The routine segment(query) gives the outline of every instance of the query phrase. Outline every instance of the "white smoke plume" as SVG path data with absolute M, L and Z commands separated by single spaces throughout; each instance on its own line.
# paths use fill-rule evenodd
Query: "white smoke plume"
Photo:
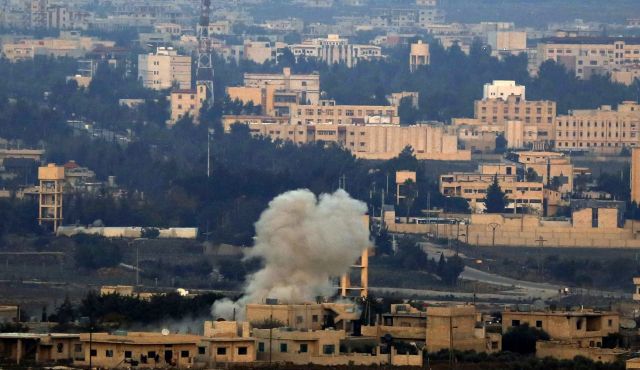
M 344 190 L 339 190 L 332 194 L 324 194 L 317 198 L 310 190 L 295 190 L 280 195 L 271 201 L 255 225 L 256 231 L 255 246 L 245 255 L 245 259 L 257 257 L 263 259 L 264 267 L 248 277 L 243 297 L 235 303 L 227 299 L 215 303 L 212 311 L 215 318 L 230 319 L 235 309 L 236 317 L 241 317 L 244 313 L 244 305 L 248 303 L 262 303 L 267 298 L 275 298 L 284 303 L 300 303 L 312 300 L 319 296 L 327 296 L 333 293 L 330 278 L 340 276 L 348 271 L 350 267 L 370 244 L 369 239 L 369 232 L 362 218 L 367 209 L 365 204 L 352 198 Z

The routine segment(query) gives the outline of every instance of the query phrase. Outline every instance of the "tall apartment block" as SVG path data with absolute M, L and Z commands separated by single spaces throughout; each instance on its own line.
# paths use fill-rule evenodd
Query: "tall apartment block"
M 185 90 L 192 88 L 191 63 L 191 57 L 178 55 L 177 51 L 171 48 L 159 47 L 155 53 L 147 54 L 142 54 L 138 56 L 138 79 L 142 81 L 144 88 L 159 90 L 168 89 L 174 87 Z

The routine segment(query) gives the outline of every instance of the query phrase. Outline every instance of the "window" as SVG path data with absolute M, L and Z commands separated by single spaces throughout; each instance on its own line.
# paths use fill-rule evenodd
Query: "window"
M 258 345 L 258 352 L 263 353 L 265 352 L 265 343 L 263 342 L 259 342 Z
M 323 354 L 327 355 L 331 355 L 335 353 L 335 345 L 324 345 L 323 348 Z
M 312 321 L 313 323 L 317 323 L 318 321 L 318 315 L 312 315 Z
M 90 352 L 90 356 L 92 357 L 96 357 L 97 355 L 97 350 L 95 349 L 91 349 Z
M 226 347 L 218 347 L 216 351 L 217 355 L 226 355 L 227 349 Z
M 58 343 L 56 347 L 57 351 L 57 353 L 62 353 L 64 349 L 64 344 L 62 343 Z
M 520 320 L 512 320 L 511 325 L 512 326 L 519 326 L 520 324 Z
M 108 357 L 113 357 L 113 350 L 109 350 L 109 349 L 105 351 L 105 356 Z
M 542 328 L 542 322 L 541 320 L 537 320 L 536 323 L 536 328 Z
M 287 343 L 281 343 L 280 346 L 280 352 L 284 353 L 288 352 L 288 347 Z
M 180 353 L 181 358 L 188 358 L 190 354 L 188 350 L 182 350 Z
M 206 352 L 206 347 L 199 346 L 198 349 L 198 354 L 200 355 L 204 355 Z
M 608 326 L 611 327 L 612 327 L 613 322 L 612 319 L 609 319 L 608 322 Z
M 308 351 L 308 344 L 304 343 L 303 343 L 299 345 L 301 346 L 300 347 L 299 352 L 302 353 L 307 353 Z
M 248 348 L 246 347 L 238 347 L 238 350 L 237 348 L 238 355 L 247 355 L 248 353 Z
M 582 330 L 582 319 L 578 319 L 576 322 L 576 330 Z
M 150 351 L 146 354 L 148 354 L 148 358 L 155 358 L 156 356 L 156 352 L 154 351 Z

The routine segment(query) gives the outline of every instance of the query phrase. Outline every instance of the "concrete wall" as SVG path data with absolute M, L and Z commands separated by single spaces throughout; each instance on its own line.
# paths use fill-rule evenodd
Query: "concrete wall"
M 389 231 L 398 233 L 417 234 L 430 234 L 438 237 L 456 239 L 474 246 L 513 246 L 536 247 L 541 246 L 540 238 L 544 239 L 542 246 L 547 247 L 581 247 L 610 248 L 640 248 L 640 240 L 636 237 L 640 228 L 640 223 L 634 223 L 627 221 L 624 228 L 613 227 L 613 214 L 607 210 L 599 209 L 599 227 L 595 228 L 591 227 L 591 209 L 585 209 L 586 212 L 580 212 L 574 222 L 566 221 L 547 221 L 533 215 L 516 215 L 472 214 L 469 225 L 402 224 L 388 223 Z M 493 240 L 493 230 L 495 226 L 495 244 Z
M 572 360 L 577 356 L 584 357 L 596 362 L 599 361 L 605 363 L 615 362 L 625 352 L 620 350 L 597 348 L 580 348 L 570 343 L 551 341 L 538 341 L 536 344 L 536 357 L 542 358 L 547 357 L 551 357 L 562 360 Z

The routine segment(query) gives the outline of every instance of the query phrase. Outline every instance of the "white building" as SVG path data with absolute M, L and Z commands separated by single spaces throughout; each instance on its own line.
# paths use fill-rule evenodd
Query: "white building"
M 519 96 L 522 100 L 526 100 L 525 95 L 525 86 L 517 85 L 515 81 L 500 80 L 496 80 L 492 82 L 494 83 L 484 85 L 484 89 L 483 100 L 492 99 L 501 99 L 506 101 L 509 96 Z
M 138 79 L 142 81 L 144 87 L 157 90 L 168 89 L 175 85 L 180 89 L 191 89 L 192 82 L 191 73 L 191 56 L 184 56 L 178 55 L 175 49 L 161 47 L 157 49 L 156 53 L 142 54 L 138 56 Z
M 289 47 L 293 55 L 297 58 L 317 58 L 330 65 L 335 64 L 344 63 L 350 68 L 354 66 L 361 60 L 372 60 L 382 58 L 382 50 L 379 46 L 369 45 L 350 44 L 347 38 L 340 38 L 340 36 L 335 34 L 331 34 L 326 38 L 319 38 L 308 40 L 301 44 L 290 45 Z

